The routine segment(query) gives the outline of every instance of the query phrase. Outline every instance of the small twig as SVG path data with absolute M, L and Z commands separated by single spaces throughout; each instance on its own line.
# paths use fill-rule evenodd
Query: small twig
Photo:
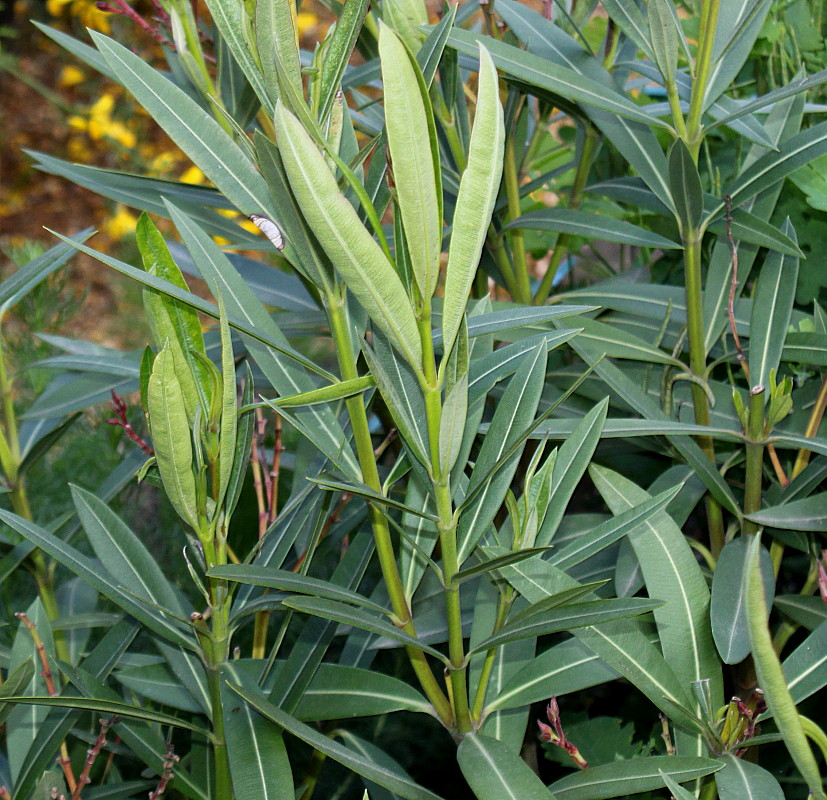
M 780 461 L 773 443 L 769 442 L 766 446 L 769 456 L 777 477 L 781 486 L 785 488 L 789 485 L 790 481 Z
M 25 625 L 31 636 L 38 654 L 42 668 L 41 675 L 44 680 L 48 694 L 55 697 L 58 693 L 43 642 L 34 624 L 24 612 L 16 612 L 15 616 Z M 56 760 L 61 767 L 68 787 L 71 792 L 75 791 L 77 785 L 68 754 L 68 750 L 64 740 L 60 746 L 60 754 Z
M 258 509 L 259 529 L 259 539 L 263 538 L 267 528 L 268 513 L 265 495 L 265 488 L 262 478 L 262 466 L 264 462 L 260 454 L 263 443 L 265 422 L 261 411 L 258 407 L 255 411 L 256 421 L 253 433 L 250 458 Z
M 669 726 L 669 721 L 666 715 L 661 713 L 659 716 L 661 721 L 662 731 L 661 735 L 666 747 L 667 755 L 672 756 L 676 754 L 676 750 L 671 737 Z
M 542 740 L 555 744 L 563 749 L 580 769 L 588 769 L 588 764 L 576 746 L 568 740 L 562 728 L 558 703 L 556 697 L 552 697 L 547 708 L 547 717 L 552 726 L 550 726 L 538 720 L 538 725 L 541 731 L 540 736 Z
M 731 255 L 731 278 L 728 302 L 726 310 L 737 352 L 737 358 L 744 372 L 746 378 L 749 383 L 749 368 L 743 350 L 740 338 L 737 331 L 734 308 L 736 290 L 739 284 L 738 277 L 738 253 L 732 234 L 732 207 L 731 198 L 728 193 L 724 198 L 726 209 L 726 233 Z
M 827 606 L 827 548 L 826 550 L 822 550 L 821 559 L 818 564 L 818 585 L 820 594 L 823 601 Z
M 110 727 L 120 721 L 116 715 L 109 719 L 99 719 L 100 731 L 92 747 L 87 751 L 87 755 L 83 770 L 80 775 L 76 786 L 71 796 L 71 800 L 80 800 L 81 795 L 83 788 L 91 782 L 90 773 L 93 766 L 101 750 L 107 743 L 106 736 Z
M 148 796 L 149 800 L 156 800 L 164 794 L 169 783 L 174 777 L 174 766 L 181 758 L 175 754 L 173 742 L 167 742 L 167 751 L 163 761 L 163 769 L 162 774 L 156 789 L 150 792 Z
M 278 484 L 280 473 L 280 467 L 281 455 L 284 449 L 282 441 L 282 423 L 281 416 L 275 411 L 275 421 L 273 458 L 270 473 L 270 483 L 268 519 L 268 527 L 273 524 L 277 516 L 278 510 Z
M 132 427 L 127 418 L 127 406 L 121 397 L 113 390 L 111 392 L 112 397 L 111 406 L 116 416 L 107 420 L 107 423 L 123 429 L 126 435 L 143 450 L 146 455 L 153 456 L 155 451 L 152 448 Z

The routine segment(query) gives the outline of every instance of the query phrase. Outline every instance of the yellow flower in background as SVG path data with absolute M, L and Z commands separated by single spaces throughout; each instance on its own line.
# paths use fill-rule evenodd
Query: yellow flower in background
M 136 145 L 137 141 L 134 133 L 121 123 L 116 121 L 111 121 L 105 132 L 106 137 L 115 140 L 123 147 L 133 149 Z
M 108 220 L 103 227 L 104 232 L 113 239 L 118 240 L 135 232 L 137 222 L 137 217 L 130 212 L 124 205 L 118 205 L 115 215 Z
M 300 38 L 306 35 L 314 32 L 319 20 L 317 15 L 311 12 L 300 11 L 296 17 L 296 22 L 298 34 Z
M 67 65 L 62 68 L 58 78 L 58 85 L 62 88 L 70 88 L 78 85 L 84 82 L 87 77 L 85 72 L 79 68 L 73 65 Z
M 47 0 L 47 10 L 53 17 L 61 17 L 66 11 L 77 19 L 85 26 L 106 33 L 110 33 L 109 15 L 97 8 L 95 0 Z
M 206 180 L 204 173 L 195 165 L 191 165 L 181 175 L 179 179 L 181 182 L 193 184 L 203 184 Z
M 157 175 L 165 174 L 172 170 L 178 163 L 181 157 L 180 152 L 166 150 L 153 156 L 150 161 L 149 165 L 149 169 L 152 174 Z

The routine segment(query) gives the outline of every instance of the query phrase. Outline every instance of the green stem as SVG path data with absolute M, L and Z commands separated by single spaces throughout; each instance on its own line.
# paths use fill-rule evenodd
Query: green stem
M 585 136 L 581 155 L 578 161 L 571 189 L 569 193 L 567 208 L 573 210 L 580 208 L 584 191 L 599 138 L 596 130 L 590 126 L 586 126 L 584 130 Z M 563 259 L 569 252 L 571 237 L 564 233 L 558 236 L 552 256 L 547 270 L 534 297 L 534 303 L 539 306 L 546 302 L 552 288 L 553 280 Z
M 483 711 L 487 690 L 496 660 L 497 648 L 493 648 L 486 651 L 485 659 L 480 674 L 472 711 L 473 718 L 478 724 Z M 500 593 L 494 625 L 492 631 L 492 635 L 496 634 L 505 622 L 511 603 L 511 587 L 507 587 L 505 591 Z
M 230 800 L 233 796 L 232 782 L 224 722 L 224 715 L 220 691 L 221 669 L 227 659 L 230 635 L 228 623 L 230 606 L 226 582 L 211 578 L 210 589 L 213 600 L 211 619 L 211 634 L 206 642 L 205 654 L 207 662 L 208 684 L 211 698 L 213 739 L 215 797 Z
M 712 65 L 712 56 L 717 25 L 720 8 L 720 0 L 703 0 L 700 19 L 700 28 L 698 45 L 689 110 L 686 123 L 687 135 L 686 142 L 696 161 L 702 139 L 702 119 L 706 92 Z
M 439 442 L 442 411 L 441 390 L 437 374 L 432 338 L 430 298 L 424 300 L 418 323 L 423 354 L 423 369 L 422 386 L 424 394 L 428 430 L 432 477 L 438 520 L 437 526 L 441 550 L 445 589 L 444 594 L 448 632 L 448 642 L 450 666 L 451 696 L 457 733 L 462 734 L 470 732 L 472 727 L 468 698 L 467 678 L 461 617 L 460 586 L 452 580 L 459 570 L 458 560 L 456 519 L 453 513 L 449 470 L 443 475 Z
M 519 184 L 519 171 L 517 165 L 514 147 L 514 137 L 510 136 L 506 144 L 503 171 L 503 178 L 506 192 L 508 215 L 508 220 L 513 221 L 521 215 Z M 515 285 L 521 298 L 529 298 L 520 302 L 530 302 L 531 294 L 524 239 L 524 233 L 522 229 L 514 228 L 509 233 L 513 263 L 512 267 L 515 279 Z
M 765 387 L 760 385 L 752 388 L 749 395 L 748 424 L 746 451 L 746 473 L 745 480 L 744 513 L 749 514 L 755 513 L 761 509 L 765 423 L 764 416 L 764 399 Z M 759 524 L 744 519 L 743 529 L 744 535 L 755 535 L 759 529 Z
M 701 245 L 702 233 L 697 229 L 684 232 L 683 242 L 684 246 L 686 299 L 687 309 L 687 327 L 691 373 L 699 378 L 703 379 L 706 369 L 706 355 L 704 343 L 704 328 L 702 298 Z M 710 494 L 705 500 L 709 531 L 710 547 L 713 557 L 717 558 L 724 545 L 725 535 L 722 511 L 720 505 Z M 695 421 L 699 425 L 708 426 L 710 422 L 709 402 L 701 384 L 693 382 L 691 386 Z M 712 464 L 716 464 L 713 438 L 706 436 L 698 436 L 698 443 Z
M 371 505 L 370 514 L 378 559 L 394 613 L 401 628 L 412 636 L 417 635 L 395 558 L 388 522 L 379 510 Z M 363 481 L 374 490 L 381 493 L 382 487 L 379 476 L 364 403 L 358 396 L 346 400 Z M 359 377 L 352 349 L 343 293 L 338 296 L 331 294 L 326 297 L 330 326 L 343 381 Z M 450 725 L 453 718 L 453 713 L 449 702 L 436 680 L 423 652 L 415 648 L 407 647 L 407 654 L 423 690 L 444 724 Z

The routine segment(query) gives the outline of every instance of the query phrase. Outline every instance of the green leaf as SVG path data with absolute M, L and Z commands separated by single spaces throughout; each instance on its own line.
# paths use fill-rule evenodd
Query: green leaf
M 661 770 L 660 769 L 659 773 L 665 784 L 672 794 L 675 800 L 695 800 L 695 794 L 694 794 L 683 788 L 672 778 Z
M 799 703 L 821 690 L 827 683 L 827 623 L 822 623 L 786 658 L 782 666 L 789 691 L 795 703 Z
M 463 739 L 457 752 L 457 758 L 460 768 L 478 800 L 555 800 L 555 798 L 526 763 L 504 743 L 488 736 L 477 734 L 467 734 Z
M 608 408 L 608 398 L 604 398 L 601 402 L 597 403 L 577 425 L 558 452 L 553 468 L 551 482 L 551 491 L 536 539 L 536 544 L 543 546 L 551 542 L 562 520 L 569 502 L 589 464 L 600 439 Z
M 255 31 L 256 45 L 263 75 L 268 77 L 266 84 L 273 102 L 278 99 L 278 87 L 280 79 L 286 80 L 297 95 L 301 96 L 303 91 L 298 38 L 294 20 L 295 6 L 282 0 L 257 0 L 254 6 L 255 12 Z M 272 79 L 278 75 L 279 80 Z
M 652 601 L 641 598 L 626 599 L 594 600 L 589 602 L 567 605 L 554 609 L 549 609 L 530 617 L 507 623 L 496 634 L 484 640 L 468 651 L 469 655 L 490 649 L 512 641 L 597 625 L 647 613 L 664 604 L 658 601 Z
M 230 768 L 235 796 L 241 800 L 294 800 L 295 796 L 291 769 L 283 740 L 281 729 L 246 703 L 240 702 L 237 694 L 230 689 L 228 682 L 241 683 L 241 676 L 235 664 L 230 660 L 224 666 L 220 688 Z
M 609 16 L 617 25 L 641 51 L 655 62 L 655 56 L 650 37 L 649 25 L 640 8 L 635 4 L 628 3 L 621 0 L 606 0 L 604 6 Z
M 788 235 L 756 215 L 748 212 L 744 208 L 733 209 L 730 228 L 734 241 L 764 247 L 782 254 L 799 258 L 806 258 L 794 239 L 794 230 L 792 235 Z M 706 228 L 720 237 L 726 236 L 726 221 L 720 218 Z M 725 246 L 729 253 L 729 243 L 724 239 L 718 239 Z
M 168 134 L 216 186 L 243 214 L 262 213 L 271 215 L 269 198 L 265 182 L 243 151 L 213 118 L 185 93 L 131 51 L 98 32 L 89 32 L 98 48 L 120 81 Z
M 778 370 L 794 304 L 798 275 L 798 258 L 772 252 L 765 259 L 754 293 L 750 328 L 749 351 L 749 376 L 752 387 L 769 386 L 770 373 Z M 795 232 L 788 218 L 783 229 L 784 233 L 794 238 Z
M 7 676 L 0 687 L 0 724 L 4 723 L 13 709 L 12 705 L 6 705 L 4 698 L 10 696 L 20 695 L 32 681 L 35 671 L 33 659 L 29 658 L 24 661 L 12 671 Z
M 548 562 L 563 570 L 569 570 L 635 530 L 654 515 L 666 507 L 669 502 L 676 496 L 682 486 L 677 486 L 623 511 L 589 531 L 575 538 L 555 551 Z
M 282 395 L 292 395 L 315 389 L 317 382 L 290 360 L 284 359 L 284 354 L 292 355 L 294 351 L 274 320 L 226 257 L 205 233 L 187 216 L 169 203 L 170 214 L 202 275 L 207 281 L 217 284 L 228 309 L 231 326 L 237 320 L 243 320 L 243 327 L 238 329 L 252 337 L 245 341 L 252 355 L 272 386 Z M 323 453 L 348 474 L 358 474 L 358 466 L 339 423 L 329 408 L 311 408 L 294 414 L 291 420 Z M 312 364 L 303 359 L 301 365 L 307 367 Z M 327 373 L 327 380 L 336 380 Z
M 197 703 L 178 679 L 174 677 L 166 665 L 160 664 L 145 664 L 145 665 L 117 671 L 114 676 L 117 681 L 131 691 L 144 698 L 191 714 L 201 713 L 204 709 Z
M 827 619 L 827 605 L 822 601 L 821 597 L 809 596 L 798 594 L 776 595 L 774 602 L 775 607 L 780 610 L 788 617 L 809 630 L 813 630 Z
M 505 230 L 511 228 L 553 231 L 606 242 L 614 242 L 641 247 L 653 247 L 663 249 L 680 249 L 681 245 L 664 237 L 633 224 L 602 215 L 583 211 L 561 208 L 545 208 L 522 215 L 504 226 Z
M 806 737 L 774 646 L 768 620 L 766 597 L 760 567 L 760 556 L 761 538 L 760 534 L 752 538 L 745 575 L 748 629 L 758 683 L 764 692 L 769 712 L 773 715 L 792 759 L 816 800 L 825 800 L 818 766 Z
M 579 103 L 586 107 L 598 109 L 651 126 L 668 127 L 668 124 L 648 114 L 622 95 L 608 87 L 572 70 L 538 57 L 495 39 L 486 39 L 485 44 L 497 68 L 515 79 Z M 449 37 L 449 46 L 469 55 L 476 55 L 477 36 L 455 27 Z
M 229 687 L 238 694 L 260 713 L 317 750 L 350 769 L 404 798 L 411 800 L 441 800 L 439 796 L 388 769 L 342 745 L 314 729 L 300 722 L 262 697 L 230 682 Z
M 234 355 L 230 330 L 222 294 L 215 285 L 212 290 L 216 297 L 219 308 L 219 326 L 221 342 L 222 386 L 222 401 L 220 421 L 219 460 L 218 466 L 219 478 L 219 489 L 215 504 L 219 507 L 223 505 L 235 468 L 235 459 L 240 456 L 242 463 L 247 464 L 248 457 L 246 452 L 236 454 L 238 419 L 237 396 L 237 387 Z
M 186 648 L 195 649 L 196 644 L 187 632 L 182 631 L 179 625 L 154 608 L 136 600 L 119 586 L 119 582 L 97 563 L 49 532 L 30 522 L 0 508 L 0 519 L 72 572 L 80 577 L 127 612 L 143 623 L 149 628 L 165 638 Z
M 427 653 L 447 664 L 447 658 L 443 654 L 397 627 L 384 619 L 336 601 L 312 597 L 292 597 L 282 601 L 285 607 L 333 621 L 340 624 L 348 625 L 380 635 Z
M 661 771 L 680 783 L 706 776 L 721 769 L 721 764 L 716 759 L 680 756 L 648 756 L 591 767 L 558 780 L 549 787 L 559 800 L 600 800 L 604 798 L 620 797 L 661 788 L 665 785 Z
M 255 564 L 227 565 L 210 568 L 207 575 L 240 583 L 267 587 L 283 591 L 314 596 L 346 603 L 352 603 L 381 614 L 389 614 L 388 610 L 357 593 L 330 582 L 285 570 Z
M 276 129 L 281 155 L 294 192 L 306 219 L 349 288 L 378 326 L 386 333 L 412 366 L 419 366 L 422 358 L 420 339 L 413 311 L 400 279 L 380 247 L 363 226 L 353 207 L 340 192 L 336 180 L 315 144 L 302 125 L 281 103 L 276 111 Z
M 345 381 L 342 381 L 317 389 L 292 395 L 283 396 L 269 401 L 265 401 L 277 409 L 282 408 L 293 408 L 334 402 L 361 394 L 377 384 L 372 374 Z
M 814 160 L 827 152 L 827 122 L 822 122 L 787 139 L 780 144 L 778 152 L 770 152 L 758 159 L 740 174 L 727 189 L 733 206 L 741 205 L 747 200 L 784 179 L 788 174 Z M 705 216 L 709 221 L 715 218 L 724 210 L 724 203 L 720 203 Z
M 318 118 L 323 121 L 327 119 L 333 106 L 334 100 L 351 57 L 369 5 L 368 0 L 357 0 L 343 4 L 334 32 L 327 43 L 321 70 L 318 106 Z
M 466 372 L 451 388 L 447 395 L 443 404 L 439 430 L 439 448 L 441 472 L 448 475 L 457 460 L 463 441 L 468 407 L 468 377 Z
M 63 696 L 59 695 L 35 696 L 9 696 L 3 699 L 6 703 L 28 704 L 44 706 L 54 706 L 99 712 L 105 714 L 157 723 L 192 731 L 209 737 L 210 733 L 207 729 L 183 719 L 164 713 L 129 705 L 125 703 L 96 698 Z
M 723 681 L 709 621 L 710 593 L 694 553 L 680 529 L 664 510 L 648 518 L 628 536 L 642 569 L 648 595 L 666 603 L 654 612 L 664 656 L 685 687 L 696 681 L 709 680 L 713 704 L 716 708 L 723 704 Z M 590 474 L 599 492 L 613 513 L 618 514 L 650 498 L 649 494 L 617 473 L 592 464 Z M 699 740 L 699 750 L 704 751 Z
M 477 492 L 461 513 L 458 528 L 458 564 L 462 565 L 495 517 L 506 495 L 524 447 L 524 442 L 503 462 L 504 455 L 520 438 L 533 421 L 544 383 L 547 355 L 545 346 L 541 344 L 525 356 L 519 369 L 508 384 L 492 420 L 492 427 L 497 435 L 490 434 L 485 437 L 469 481 L 466 498 Z M 497 472 L 491 473 L 496 466 Z
M 669 7 L 668 0 L 651 0 L 647 5 L 648 24 L 652 51 L 654 61 L 668 85 L 675 83 L 678 58 L 678 39 L 679 33 L 676 27 L 674 13 Z
M 297 718 L 303 720 L 320 720 L 354 718 L 384 714 L 402 710 L 420 713 L 433 714 L 432 706 L 417 690 L 397 678 L 372 670 L 330 663 L 323 663 L 302 695 L 295 712 Z
M 486 712 L 518 708 L 546 700 L 551 696 L 557 696 L 573 692 L 615 679 L 619 674 L 603 662 L 600 658 L 577 639 L 573 638 L 552 647 L 534 658 L 508 681 L 486 707 Z
M 668 157 L 670 189 L 676 208 L 676 214 L 684 232 L 688 232 L 696 229 L 703 215 L 704 208 L 703 191 L 697 167 L 688 148 L 682 139 L 676 139 L 670 148 Z
M 445 280 L 442 325 L 443 352 L 450 353 L 464 316 L 471 286 L 476 273 L 499 187 L 502 170 L 505 134 L 502 108 L 499 97 L 497 71 L 488 51 L 480 44 L 479 49 L 480 64 L 478 97 L 474 126 L 471 136 L 467 166 L 461 178 L 453 220 Z
M 462 582 L 473 576 L 490 572 L 509 565 L 541 554 L 547 552 L 549 548 L 545 547 L 533 547 L 511 552 L 504 555 L 482 561 L 483 562 L 461 570 L 454 575 L 453 582 L 458 583 Z
M 381 25 L 379 36 L 379 52 L 381 60 L 386 130 L 398 205 L 405 231 L 414 279 L 422 297 L 431 298 L 438 278 L 442 238 L 442 188 L 438 146 L 428 90 L 418 66 L 399 37 L 385 25 Z
M 724 768 L 715 774 L 715 779 L 720 800 L 785 800 L 784 792 L 778 782 L 771 773 L 756 764 L 729 754 L 724 754 L 718 758 L 724 762 Z
M 744 538 L 738 538 L 726 544 L 718 558 L 713 579 L 710 612 L 713 637 L 723 662 L 727 664 L 739 664 L 750 652 L 749 632 L 747 628 L 744 572 L 746 567 L 750 541 Z M 762 574 L 765 585 L 774 588 L 775 581 L 772 563 L 767 550 L 762 548 L 760 557 Z M 767 601 L 772 602 L 771 591 Z
M 747 518 L 764 526 L 789 530 L 827 532 L 827 493 L 820 493 L 803 499 L 765 509 L 747 516 Z
M 583 318 L 577 322 L 584 330 L 577 336 L 580 342 L 587 345 L 596 353 L 601 353 L 613 358 L 620 358 L 655 363 L 670 364 L 679 369 L 685 368 L 684 364 L 655 345 L 645 341 L 639 337 L 615 326 L 587 318 Z
M 200 528 L 201 516 L 199 512 L 193 468 L 193 449 L 184 396 L 178 377 L 173 353 L 168 342 L 155 359 L 148 387 L 148 415 L 156 461 L 166 493 L 179 516 L 197 532 Z

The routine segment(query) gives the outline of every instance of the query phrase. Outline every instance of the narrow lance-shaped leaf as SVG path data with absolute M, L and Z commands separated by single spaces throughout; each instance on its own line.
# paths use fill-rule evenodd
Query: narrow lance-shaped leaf
M 682 139 L 677 139 L 670 148 L 669 155 L 669 176 L 671 193 L 676 207 L 677 216 L 682 228 L 685 233 L 696 228 L 703 214 L 703 192 L 698 170 L 688 148 Z
M 271 78 L 266 83 L 273 101 L 277 99 L 277 89 L 278 81 L 272 78 L 279 72 L 289 81 L 295 92 L 301 95 L 302 89 L 301 67 L 294 14 L 295 3 L 282 0 L 258 0 L 255 4 L 255 20 L 256 44 L 264 75 Z
M 753 298 L 752 313 L 750 322 L 749 361 L 750 383 L 754 386 L 768 386 L 771 372 L 778 369 L 791 316 L 796 292 L 799 262 L 796 257 L 773 252 L 768 255 L 761 270 Z M 787 218 L 782 231 L 794 238 L 796 232 Z
M 379 44 L 384 94 L 385 122 L 398 203 L 404 226 L 413 275 L 421 295 L 430 298 L 438 280 L 442 235 L 442 189 L 438 147 L 428 91 L 418 66 L 398 36 L 386 25 L 380 27 Z
M 655 61 L 665 80 L 668 85 L 674 83 L 676 73 L 678 57 L 678 30 L 676 29 L 674 17 L 667 4 L 670 0 L 649 0 L 647 8 L 650 39 Z
M 480 44 L 480 71 L 477 109 L 470 143 L 468 163 L 461 179 L 454 216 L 445 282 L 442 328 L 444 353 L 450 353 L 464 315 L 469 293 L 477 268 L 499 186 L 502 170 L 505 134 L 502 109 L 499 98 L 497 73 L 492 60 L 486 49 Z
M 759 685 L 763 690 L 767 705 L 774 718 L 792 759 L 809 788 L 814 800 L 825 800 L 819 768 L 806 737 L 774 646 L 769 628 L 765 592 L 759 563 L 761 540 L 760 535 L 753 536 L 744 577 L 746 582 L 747 616 L 752 653 Z
M 278 104 L 275 122 L 280 152 L 294 192 L 307 220 L 347 285 L 378 326 L 390 337 L 394 344 L 413 366 L 420 366 L 422 357 L 419 333 L 411 305 L 399 276 L 379 246 L 360 221 L 354 208 L 340 192 L 336 180 L 313 141 L 302 125 L 283 105 Z
M 176 370 L 176 365 L 170 348 L 167 344 L 155 359 L 147 391 L 148 412 L 156 460 L 167 495 L 181 518 L 197 530 L 199 526 L 195 479 L 193 473 L 193 454 L 190 428 L 185 409 L 184 397 Z

